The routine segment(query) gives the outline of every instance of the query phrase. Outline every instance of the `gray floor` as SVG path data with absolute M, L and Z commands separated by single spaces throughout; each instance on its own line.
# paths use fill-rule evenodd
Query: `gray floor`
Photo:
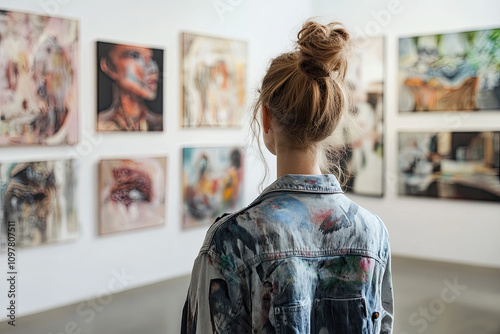
M 395 257 L 392 265 L 395 294 L 396 314 L 394 334 L 408 334 L 419 333 L 442 334 L 446 333 L 461 334 L 500 334 L 500 269 L 492 269 Z M 98 312 L 82 314 L 77 312 L 78 304 L 38 314 L 17 319 L 17 325 L 14 329 L 5 322 L 0 323 L 0 333 L 45 334 L 77 333 L 86 334 L 150 334 L 179 333 L 181 311 L 185 297 L 189 278 L 182 277 L 160 283 L 119 293 L 113 296 L 112 301 Z

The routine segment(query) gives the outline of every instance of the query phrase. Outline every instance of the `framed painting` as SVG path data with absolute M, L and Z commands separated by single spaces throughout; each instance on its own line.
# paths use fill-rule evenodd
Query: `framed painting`
M 156 226 L 164 225 L 165 221 L 166 173 L 166 167 L 167 161 L 166 157 L 156 158 L 112 159 L 99 161 L 99 233 L 104 234 Z
M 244 153 L 242 148 L 234 147 L 219 147 L 215 148 L 183 148 L 183 205 L 184 211 L 182 227 L 187 228 L 211 224 L 219 216 L 224 213 L 233 211 L 241 206 L 242 190 L 244 175 Z
M 15 226 L 16 247 L 31 247 L 75 239 L 78 235 L 78 226 L 76 214 L 75 191 L 76 191 L 75 176 L 72 160 L 58 160 L 54 161 L 27 162 L 17 163 L 0 163 L 0 189 L 1 249 L 5 250 L 8 226 Z
M 450 132 L 428 133 L 399 133 L 399 154 L 398 158 L 399 166 L 398 191 L 400 195 L 493 201 L 500 201 L 500 132 L 485 131 L 487 132 Z
M 383 196 L 384 190 L 384 148 L 383 144 L 384 118 L 384 75 L 385 71 L 384 50 L 384 37 L 362 39 L 362 43 L 356 43 L 346 76 L 346 86 L 350 93 L 351 101 L 349 112 L 342 120 L 332 136 L 343 148 L 342 155 L 332 149 L 330 157 L 335 166 L 341 166 L 344 172 L 345 191 L 359 195 L 376 196 Z
M 500 110 L 500 29 L 483 30 L 399 38 L 399 112 L 452 111 L 469 111 Z
M 17 12 L 0 10 L 0 146 L 35 145 L 69 145 L 76 144 L 78 140 L 78 57 L 79 25 L 77 20 L 67 19 Z
M 163 131 L 163 68 L 164 50 L 134 45 L 97 42 L 97 129 L 100 132 L 125 131 Z
M 245 105 L 247 48 L 247 42 L 210 37 L 186 33 L 181 33 L 182 67 L 181 66 L 182 90 L 182 105 L 181 126 L 186 127 L 208 127 L 212 126 L 223 127 L 232 127 L 240 125 Z

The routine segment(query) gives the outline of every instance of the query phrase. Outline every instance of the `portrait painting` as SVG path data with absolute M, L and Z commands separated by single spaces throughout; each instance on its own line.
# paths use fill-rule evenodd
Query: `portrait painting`
M 37 145 L 72 145 L 78 142 L 78 55 L 79 25 L 77 20 L 66 19 L 11 11 L 0 10 L 0 146 Z
M 14 224 L 15 230 L 16 248 L 31 247 L 75 239 L 78 235 L 78 226 L 76 212 L 75 194 L 76 190 L 75 175 L 72 160 L 11 163 L 0 163 L 0 216 L 1 221 L 0 230 L 2 251 L 6 250 L 7 228 L 8 224 Z
M 102 132 L 125 131 L 163 131 L 163 50 L 141 46 L 103 42 L 97 42 L 97 131 Z
M 182 87 L 183 101 L 181 123 L 183 127 L 208 127 L 212 126 L 223 127 L 232 127 L 241 125 L 241 118 L 245 108 L 247 47 L 246 42 L 240 41 L 202 36 L 183 32 L 181 36 L 182 62 Z
M 500 201 L 500 132 L 485 131 L 487 132 L 445 132 L 423 133 L 399 133 L 399 150 L 398 163 L 399 167 L 398 190 L 400 195 L 492 201 Z
M 115 159 L 101 160 L 99 164 L 99 233 L 104 234 L 163 225 L 165 224 L 166 175 L 167 161 L 166 157 L 153 158 Z
M 399 38 L 399 106 L 400 112 L 452 111 L 469 111 L 500 110 L 500 29 L 483 30 Z
M 183 205 L 184 211 L 182 228 L 187 228 L 206 225 L 213 223 L 215 219 L 224 213 L 232 212 L 241 206 L 241 202 L 244 172 L 244 153 L 242 148 L 234 147 L 214 147 L 209 148 L 183 148 Z
M 360 43 L 356 43 L 346 76 L 346 84 L 351 101 L 348 117 L 345 117 L 337 131 L 344 136 L 343 142 L 346 143 L 340 163 L 345 172 L 345 190 L 355 194 L 373 196 L 383 196 L 383 188 L 384 169 L 383 125 L 384 111 L 383 102 L 384 80 L 384 40 L 381 36 L 376 38 L 367 38 Z

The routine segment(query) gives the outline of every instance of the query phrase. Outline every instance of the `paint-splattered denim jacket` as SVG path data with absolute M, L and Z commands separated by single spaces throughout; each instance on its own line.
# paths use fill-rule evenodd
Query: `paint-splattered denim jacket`
M 208 230 L 205 241 L 195 262 L 182 320 L 182 333 L 318 333 L 323 334 L 392 333 L 393 317 L 393 300 L 388 233 L 382 221 L 375 215 L 357 205 L 344 195 L 336 178 L 332 175 L 286 175 L 279 178 L 271 185 L 251 204 L 240 211 L 217 220 Z

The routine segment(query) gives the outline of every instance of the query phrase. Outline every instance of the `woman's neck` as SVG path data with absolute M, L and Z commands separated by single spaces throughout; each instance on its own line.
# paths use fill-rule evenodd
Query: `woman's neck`
M 318 175 L 322 174 L 319 166 L 318 159 L 316 154 L 308 150 L 292 150 L 288 149 L 282 150 L 278 149 L 276 156 L 277 156 L 277 177 L 279 177 L 288 174 Z

